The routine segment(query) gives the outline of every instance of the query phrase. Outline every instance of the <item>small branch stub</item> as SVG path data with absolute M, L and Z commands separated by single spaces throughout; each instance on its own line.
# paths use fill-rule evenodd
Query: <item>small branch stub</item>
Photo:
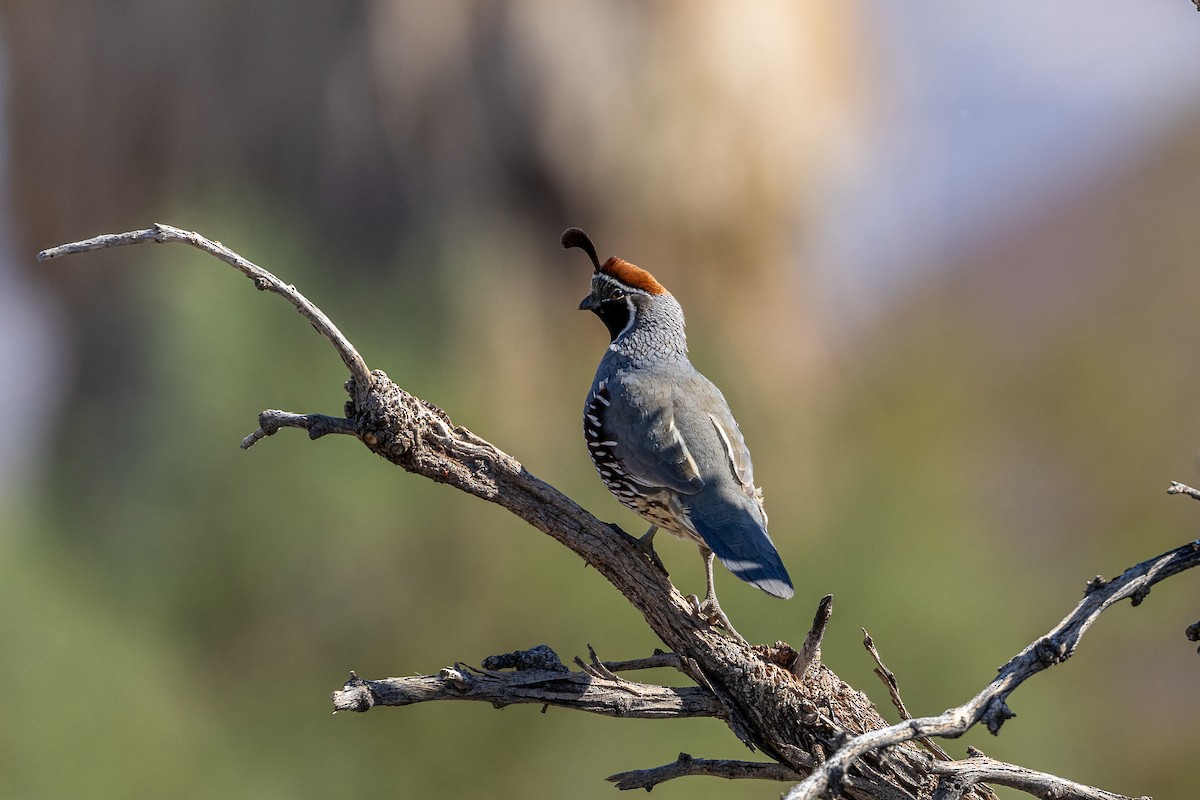
M 1200 500 L 1200 491 L 1192 487 L 1176 481 L 1171 481 L 1170 485 L 1167 491 L 1170 494 L 1181 494 L 1189 496 L 1196 500 Z
M 811 667 L 820 660 L 820 645 L 832 615 L 833 594 L 826 594 L 819 603 L 810 630 L 807 634 L 801 649 L 791 667 L 791 673 L 802 679 Z
M 345 683 L 341 692 L 341 703 L 335 705 L 334 713 L 340 710 L 345 710 L 357 712 L 366 712 L 376 704 L 375 697 L 368 682 L 360 678 L 355 672 L 351 671 L 350 677 Z
M 286 427 L 305 429 L 309 434 L 310 439 L 316 439 L 328 434 L 359 435 L 358 428 L 352 420 L 320 414 L 299 414 L 278 410 L 263 410 L 259 416 L 259 427 L 244 439 L 241 445 L 241 449 L 248 449 L 256 443 Z

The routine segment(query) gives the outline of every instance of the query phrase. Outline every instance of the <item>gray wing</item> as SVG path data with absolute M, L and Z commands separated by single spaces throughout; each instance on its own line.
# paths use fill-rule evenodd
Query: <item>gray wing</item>
M 680 418 L 677 425 L 684 431 L 683 438 L 690 451 L 705 466 L 700 475 L 707 482 L 723 483 L 728 478 L 747 495 L 753 497 L 755 493 L 753 467 L 750 453 L 740 430 L 720 390 L 700 373 L 696 372 L 677 385 L 676 393 Z
M 650 489 L 666 489 L 689 496 L 698 492 L 705 486 L 698 466 L 676 422 L 672 387 L 665 385 L 660 393 L 639 385 L 637 393 L 627 390 L 619 380 L 608 386 L 600 383 L 589 397 L 587 413 L 599 423 L 605 445 L 622 466 L 627 478 Z

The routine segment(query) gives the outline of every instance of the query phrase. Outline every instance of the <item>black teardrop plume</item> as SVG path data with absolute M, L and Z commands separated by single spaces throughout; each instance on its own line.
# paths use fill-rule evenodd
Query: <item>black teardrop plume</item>
M 581 229 L 577 227 L 571 227 L 563 232 L 560 239 L 561 246 L 565 249 L 576 247 L 585 250 L 592 262 L 596 273 L 600 272 L 601 266 L 594 246 L 587 234 Z

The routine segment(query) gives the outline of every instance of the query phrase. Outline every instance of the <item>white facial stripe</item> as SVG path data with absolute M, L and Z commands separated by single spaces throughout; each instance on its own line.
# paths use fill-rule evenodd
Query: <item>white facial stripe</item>
M 631 297 L 627 295 L 625 298 L 626 305 L 628 310 L 628 322 L 617 338 L 619 338 L 625 334 L 633 326 L 636 316 L 636 310 Z
M 614 288 L 619 288 L 628 293 L 637 293 L 649 296 L 649 293 L 639 288 L 631 286 L 605 273 L 598 273 L 593 276 L 593 284 L 602 283 Z

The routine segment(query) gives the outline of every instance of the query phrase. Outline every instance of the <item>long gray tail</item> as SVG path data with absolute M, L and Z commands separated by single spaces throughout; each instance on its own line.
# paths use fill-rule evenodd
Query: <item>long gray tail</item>
M 730 502 L 728 498 L 706 497 L 707 491 L 693 497 L 689 513 L 690 520 L 707 545 L 726 568 L 740 579 L 755 586 L 776 597 L 787 599 L 794 595 L 793 584 L 772 541 L 758 518 L 757 509 L 748 508 L 749 502 Z

